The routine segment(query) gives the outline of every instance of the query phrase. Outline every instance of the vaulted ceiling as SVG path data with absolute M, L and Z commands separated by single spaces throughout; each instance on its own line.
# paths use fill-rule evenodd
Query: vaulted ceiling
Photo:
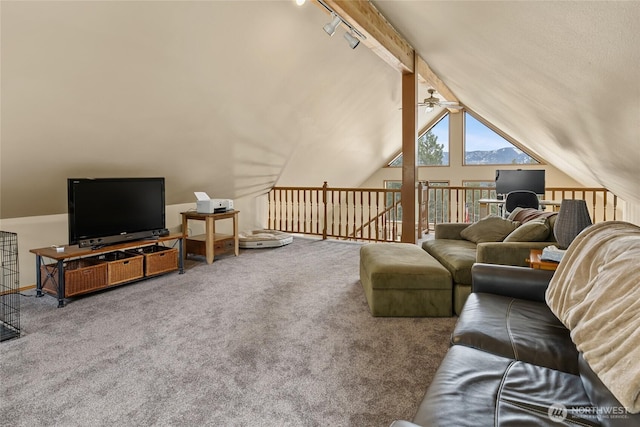
M 233 198 L 262 194 L 274 185 L 310 185 L 357 186 L 383 165 L 401 148 L 401 73 L 364 45 L 351 50 L 342 38 L 343 28 L 331 38 L 321 29 L 330 17 L 310 0 L 301 8 L 288 1 L 142 2 L 0 2 L 1 60 L 0 218 L 66 213 L 66 177 L 166 176 L 168 204 L 193 202 L 193 191 L 206 191 L 214 197 Z M 640 2 L 489 2 L 375 1 L 371 2 L 462 103 L 585 185 L 606 186 L 628 201 L 640 203 L 637 174 L 640 157 L 640 37 Z M 435 116 L 419 112 L 419 126 Z M 420 99 L 428 86 L 422 84 Z
M 375 1 L 376 5 L 383 14 L 406 38 L 463 103 L 557 167 L 586 185 L 605 186 L 629 201 L 640 202 L 638 167 L 640 160 L 640 51 L 637 47 L 640 42 L 640 2 L 433 2 Z

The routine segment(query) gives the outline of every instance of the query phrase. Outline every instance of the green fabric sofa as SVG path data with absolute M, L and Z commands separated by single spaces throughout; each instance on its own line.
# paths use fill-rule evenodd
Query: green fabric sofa
M 471 291 L 471 268 L 475 262 L 481 263 L 520 266 L 528 266 L 528 260 L 531 249 L 540 249 L 556 243 L 553 231 L 556 217 L 555 213 L 539 211 L 532 209 L 523 209 L 513 213 L 510 218 L 525 220 L 522 223 L 543 217 L 549 230 L 548 236 L 544 240 L 536 241 L 511 241 L 475 242 L 467 240 L 463 237 L 464 230 L 473 224 L 465 223 L 442 223 L 435 226 L 435 239 L 423 242 L 422 248 L 444 266 L 451 273 L 453 288 L 453 303 L 455 313 L 459 315 L 465 302 Z M 516 216 L 520 211 L 520 217 Z

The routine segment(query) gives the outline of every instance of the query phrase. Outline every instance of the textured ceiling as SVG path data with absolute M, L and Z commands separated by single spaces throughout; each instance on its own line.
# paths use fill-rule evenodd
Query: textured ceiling
M 329 15 L 310 2 L 298 8 L 293 1 L 217 2 L 47 2 L 0 2 L 1 59 L 0 218 L 66 213 L 66 177 L 166 176 L 168 204 L 193 202 L 192 191 L 205 191 L 214 197 L 231 198 L 261 194 L 273 185 L 320 185 L 327 179 L 332 186 L 358 186 L 401 148 L 400 75 L 367 48 L 349 49 L 339 33 L 330 38 L 321 30 Z M 637 168 L 640 163 L 640 98 L 638 38 L 640 3 L 632 2 L 425 2 L 379 1 L 374 3 L 465 105 L 587 185 L 605 185 L 627 200 L 639 202 Z

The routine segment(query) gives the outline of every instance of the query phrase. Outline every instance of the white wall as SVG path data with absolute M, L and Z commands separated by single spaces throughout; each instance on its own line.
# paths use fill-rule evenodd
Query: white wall
M 640 205 L 634 205 L 630 203 L 624 203 L 623 210 L 623 215 L 622 219 L 626 221 L 640 226 Z

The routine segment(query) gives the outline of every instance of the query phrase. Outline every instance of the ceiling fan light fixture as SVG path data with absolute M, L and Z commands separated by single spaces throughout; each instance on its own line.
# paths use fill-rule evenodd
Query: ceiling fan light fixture
M 440 103 L 440 99 L 436 97 L 434 97 L 435 90 L 433 89 L 428 89 L 429 94 L 430 96 L 424 100 L 424 103 L 427 104 L 431 105 L 432 107 Z
M 440 98 L 434 96 L 435 89 L 431 88 L 428 89 L 429 97 L 424 99 L 422 103 L 418 104 L 421 106 L 426 106 L 425 111 L 428 113 L 434 110 L 436 106 L 445 108 L 451 111 L 455 110 L 459 111 L 465 108 L 456 101 L 441 101 Z
M 335 14 L 332 14 L 333 18 L 331 22 L 324 25 L 323 28 L 326 33 L 330 36 L 333 36 L 337 28 L 340 24 L 342 20 L 339 16 L 334 13 Z

